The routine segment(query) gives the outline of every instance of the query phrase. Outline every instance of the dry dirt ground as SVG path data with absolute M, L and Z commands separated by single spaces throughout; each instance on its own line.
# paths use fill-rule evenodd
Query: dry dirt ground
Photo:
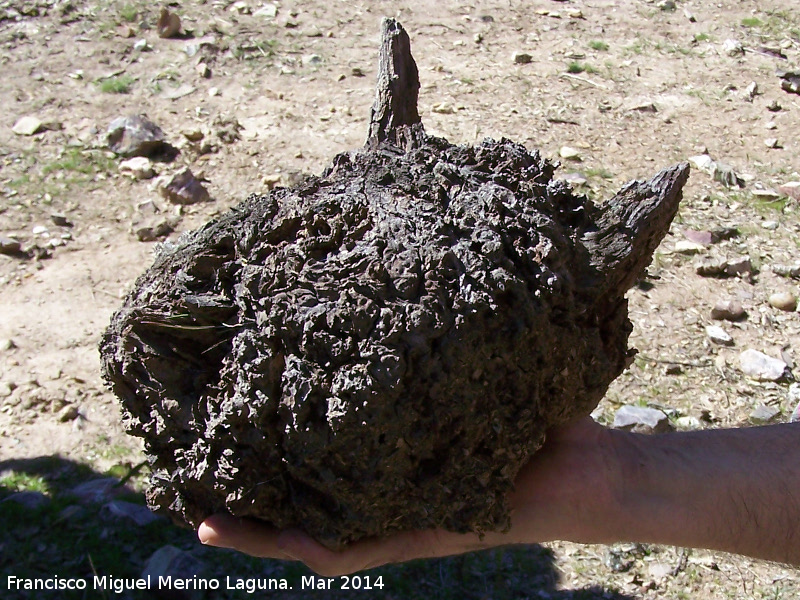
M 420 2 L 283 0 L 265 5 L 259 0 L 170 3 L 183 22 L 183 38 L 160 39 L 155 30 L 158 9 L 142 1 L 0 0 L 0 99 L 0 236 L 17 238 L 30 257 L 0 255 L 0 341 L 0 383 L 0 461 L 57 454 L 100 471 L 142 460 L 139 445 L 121 430 L 117 405 L 100 380 L 97 340 L 136 275 L 149 265 L 155 245 L 138 241 L 130 227 L 138 203 L 152 198 L 167 213 L 181 216 L 173 238 L 243 200 L 249 193 L 291 183 L 304 173 L 319 173 L 335 153 L 360 146 L 365 138 L 375 76 L 380 16 L 396 16 L 409 31 L 422 82 L 420 109 L 428 132 L 461 144 L 506 136 L 557 160 L 564 145 L 576 149 L 580 160 L 563 160 L 561 174 L 580 173 L 588 180 L 584 191 L 600 201 L 629 180 L 706 151 L 744 177 L 745 187 L 728 188 L 701 170 L 693 170 L 679 217 L 650 267 L 647 282 L 630 293 L 637 361 L 612 388 L 595 417 L 608 423 L 622 403 L 663 408 L 680 427 L 705 428 L 750 425 L 755 408 L 771 409 L 773 421 L 787 421 L 793 409 L 789 382 L 758 383 L 742 375 L 737 355 L 751 347 L 793 364 L 800 360 L 800 315 L 771 307 L 767 300 L 774 292 L 798 293 L 798 280 L 777 275 L 772 267 L 796 263 L 800 254 L 799 200 L 757 194 L 800 178 L 800 96 L 783 90 L 775 69 L 800 69 L 800 13 L 794 0 L 741 0 L 654 2 L 639 0 Z M 621 546 L 614 548 L 553 544 L 562 590 L 601 586 L 635 598 L 795 598 L 800 591 L 798 570 L 714 553 L 655 547 Z M 119 172 L 120 159 L 107 150 L 104 132 L 114 118 L 139 112 L 158 123 L 181 153 L 171 162 L 154 163 L 162 175 L 187 165 L 204 178 L 214 201 L 180 208 L 160 199 L 151 181 L 137 181 Z M 708 231 L 735 226 L 738 236 L 697 250 L 700 257 L 751 258 L 753 273 L 724 279 L 698 276 L 693 257 L 675 250 L 687 230 Z M 704 330 L 715 302 L 737 299 L 749 314 L 743 322 L 721 324 L 735 340 L 732 347 L 711 344 Z M 11 132 L 16 121 L 27 114 L 39 118 L 47 129 L 30 137 Z M 218 133 L 232 118 L 242 124 L 236 140 Z M 209 146 L 202 151 L 182 134 L 202 131 Z M 741 42 L 744 53 L 728 53 L 730 39 Z M 530 54 L 530 62 L 515 62 L 514 52 Z M 196 66 L 201 61 L 211 70 L 207 79 Z M 68 225 L 57 225 L 51 215 L 65 216 Z

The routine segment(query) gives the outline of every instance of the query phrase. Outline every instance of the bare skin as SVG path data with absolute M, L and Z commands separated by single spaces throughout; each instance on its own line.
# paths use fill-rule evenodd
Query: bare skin
M 254 556 L 302 561 L 321 575 L 339 575 L 413 559 L 445 556 L 498 546 L 562 540 L 585 543 L 643 542 L 720 550 L 799 566 L 800 558 L 800 426 L 790 425 L 645 436 L 606 429 L 588 418 L 550 432 L 547 443 L 520 472 L 510 502 L 512 509 L 512 528 L 507 534 L 489 533 L 482 537 L 439 530 L 403 532 L 386 538 L 360 541 L 339 552 L 332 552 L 297 530 L 277 531 L 255 521 L 214 514 L 201 525 L 197 533 L 202 543 L 235 549 Z

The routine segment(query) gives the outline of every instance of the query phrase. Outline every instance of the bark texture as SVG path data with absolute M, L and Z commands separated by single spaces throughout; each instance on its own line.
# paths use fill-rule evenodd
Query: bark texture
M 510 524 L 506 496 L 521 465 L 541 446 L 547 428 L 591 412 L 633 355 L 626 343 L 631 330 L 624 293 L 644 271 L 677 210 L 689 169 L 685 163 L 664 170 L 648 181 L 632 182 L 600 209 L 553 178 L 555 165 L 509 140 L 487 140 L 475 147 L 457 146 L 425 134 L 416 107 L 419 84 L 406 33 L 395 20 L 384 21 L 378 90 L 365 149 L 338 155 L 320 177 L 310 177 L 297 187 L 251 196 L 237 208 L 164 249 L 115 314 L 101 344 L 105 378 L 123 404 L 127 431 L 144 439 L 154 471 L 148 496 L 150 506 L 194 527 L 215 511 L 262 519 L 281 529 L 297 525 L 333 549 L 360 538 L 406 529 L 442 527 L 455 531 L 502 530 Z

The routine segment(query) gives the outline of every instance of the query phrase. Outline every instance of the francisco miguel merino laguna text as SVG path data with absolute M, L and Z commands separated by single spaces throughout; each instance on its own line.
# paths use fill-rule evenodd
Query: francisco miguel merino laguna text
M 95 576 L 90 580 L 83 578 L 67 578 L 56 575 L 46 578 L 21 578 L 10 574 L 7 578 L 7 590 L 86 590 L 92 584 L 91 589 L 112 591 L 119 594 L 125 591 L 151 589 L 194 590 L 216 590 L 221 588 L 229 590 L 243 590 L 249 593 L 268 590 L 285 590 L 292 589 L 287 580 L 282 578 L 249 578 L 225 577 L 224 588 L 218 578 L 203 578 L 195 576 L 190 578 L 178 578 L 170 576 L 131 578 L 123 578 L 111 576 Z

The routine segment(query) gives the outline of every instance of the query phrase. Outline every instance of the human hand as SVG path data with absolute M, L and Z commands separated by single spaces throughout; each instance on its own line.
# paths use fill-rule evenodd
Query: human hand
M 361 540 L 340 551 L 329 550 L 299 530 L 278 531 L 258 521 L 221 514 L 209 517 L 198 528 L 198 537 L 205 544 L 235 549 L 254 556 L 302 561 L 313 570 L 324 576 L 335 576 L 414 559 L 439 557 L 510 544 L 535 543 L 559 539 L 587 542 L 604 541 L 597 527 L 604 522 L 605 510 L 611 499 L 612 481 L 615 471 L 611 433 L 588 417 L 574 423 L 550 431 L 545 444 L 520 471 L 509 499 L 512 528 L 506 533 L 488 532 L 482 538 L 476 534 L 459 534 L 440 529 L 401 532 L 387 537 Z

